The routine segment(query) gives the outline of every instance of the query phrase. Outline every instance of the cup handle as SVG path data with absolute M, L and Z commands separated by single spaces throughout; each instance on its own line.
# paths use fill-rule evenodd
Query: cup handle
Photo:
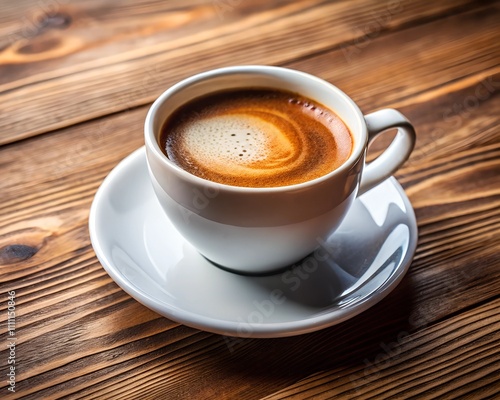
M 381 133 L 390 129 L 397 128 L 398 132 L 394 139 L 384 152 L 371 162 L 365 165 L 362 175 L 359 189 L 358 196 L 364 193 L 377 185 L 392 175 L 409 157 L 415 145 L 416 137 L 414 128 L 404 115 L 398 111 L 393 109 L 383 109 L 364 116 L 368 131 L 368 143 Z

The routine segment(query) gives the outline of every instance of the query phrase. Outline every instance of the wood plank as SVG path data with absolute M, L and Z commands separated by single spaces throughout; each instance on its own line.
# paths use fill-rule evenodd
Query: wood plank
M 294 7 L 284 0 L 269 2 L 259 0 L 248 2 L 234 1 L 222 8 L 223 2 L 185 1 L 181 3 L 175 2 L 142 1 L 138 4 L 128 0 L 114 7 L 97 1 L 79 2 L 55 0 L 44 3 L 33 0 L 25 0 L 13 7 L 4 9 L 0 21 L 0 37 L 5 42 L 0 47 L 27 45 L 33 39 L 32 47 L 36 47 L 36 40 L 42 41 L 49 30 L 70 29 L 64 34 L 70 33 L 85 45 L 77 51 L 58 55 L 56 60 L 50 56 L 50 51 L 41 51 L 35 72 L 29 60 L 29 52 L 24 56 L 11 50 L 5 54 L 6 67 L 15 62 L 16 67 L 6 71 L 0 78 L 2 83 L 14 82 L 22 80 L 22 84 L 39 81 L 45 78 L 56 77 L 111 63 L 130 59 L 134 54 L 120 54 L 134 52 L 136 56 L 145 56 L 158 51 L 155 45 L 167 46 L 163 41 L 182 40 L 176 44 L 184 46 L 200 40 L 212 39 L 218 35 L 230 33 L 253 24 L 267 24 L 278 20 L 280 29 L 284 22 L 280 21 L 291 16 L 299 10 L 316 7 L 325 1 L 314 0 L 300 1 Z M 444 2 L 430 7 L 422 2 L 404 2 L 375 4 L 365 1 L 358 1 L 356 7 L 348 13 L 352 23 L 349 27 L 358 32 L 351 35 L 354 40 L 368 34 L 372 37 L 383 31 L 397 29 L 414 23 L 415 17 L 419 16 L 421 22 L 479 6 L 477 2 L 459 0 Z M 57 17 L 67 17 L 72 23 L 68 26 L 57 26 Z M 347 13 L 345 6 L 336 5 L 334 9 L 323 9 L 342 13 L 341 18 Z M 90 27 L 95 28 L 92 36 L 85 32 Z M 110 43 L 115 51 L 113 55 L 108 54 Z M 93 65 L 77 65 L 91 60 Z M 363 8 L 367 11 L 365 16 L 357 10 Z M 330 40 L 330 48 L 339 42 Z M 44 29 L 35 33 L 37 25 Z M 173 48 L 174 43 L 170 43 L 166 50 Z M 137 23 L 130 23 L 131 15 Z M 366 30 L 378 28 L 376 33 Z M 47 52 L 47 61 L 42 57 Z M 15 86 L 2 86 L 10 89 Z M 485 5 L 489 1 L 480 1 Z M 12 57 L 6 57 L 12 52 Z M 138 50 L 138 41 L 141 45 Z
M 87 223 L 90 204 L 97 188 L 112 166 L 143 143 L 142 128 L 146 110 L 140 109 L 105 121 L 99 120 L 60 131 L 42 140 L 37 139 L 26 143 L 4 146 L 0 151 L 0 164 L 5 172 L 14 179 L 0 181 L 3 204 L 0 210 L 0 251 L 5 257 L 0 257 L 0 282 L 10 279 L 19 279 L 32 276 L 38 271 L 43 271 L 75 256 L 81 251 L 90 252 Z M 20 245 L 33 250 L 27 259 L 7 258 L 10 247 Z M 21 261 L 22 268 L 12 268 Z
M 2 210 L 3 218 L 0 223 L 3 227 L 2 244 L 21 243 L 36 252 L 41 251 L 38 256 L 51 253 L 55 244 L 64 250 L 62 258 L 78 250 L 81 237 L 86 234 L 85 222 L 89 204 L 95 190 L 110 167 L 135 148 L 142 144 L 142 123 L 146 110 L 140 109 L 119 116 L 59 132 L 45 140 L 35 140 L 23 147 L 13 145 L 5 147 L 0 158 L 0 162 L 15 179 L 0 181 L 0 187 L 4 201 Z M 494 110 L 498 108 L 498 96 L 493 95 L 477 104 L 479 108 L 473 118 L 463 119 L 462 127 L 442 136 L 439 157 L 434 157 L 434 153 L 419 151 L 435 139 L 435 133 L 430 127 L 439 126 L 441 117 L 453 102 L 460 104 L 472 94 L 479 83 L 466 80 L 472 86 L 454 94 L 439 97 L 428 104 L 420 103 L 402 110 L 415 122 L 419 136 L 419 143 L 411 160 L 397 175 L 405 184 L 416 209 L 421 229 L 429 224 L 434 233 L 438 228 L 439 242 L 431 235 L 428 240 L 433 245 L 421 247 L 416 257 L 417 264 L 422 257 L 423 266 L 434 257 L 441 257 L 436 251 L 451 251 L 458 232 L 468 226 L 465 235 L 472 235 L 476 227 L 483 229 L 475 242 L 479 246 L 491 240 L 495 230 L 498 214 L 496 210 L 498 187 L 494 179 L 497 174 L 498 147 L 495 143 L 495 127 L 499 124 Z M 475 172 L 466 168 L 471 163 L 477 163 L 484 168 L 477 170 L 482 176 L 490 176 L 490 181 L 483 181 L 483 191 L 477 191 L 475 186 L 468 189 L 468 196 L 462 190 L 458 193 L 463 200 L 456 203 L 455 207 L 443 214 L 443 207 L 433 206 L 432 201 L 435 192 L 441 190 L 444 196 L 456 197 L 456 187 L 449 187 L 449 179 L 441 179 L 439 174 L 447 170 L 460 177 L 461 172 L 470 174 Z M 33 273 L 32 266 L 39 270 L 44 268 L 39 258 L 24 262 L 25 269 L 16 270 L 15 279 Z M 433 169 L 440 180 L 433 180 L 430 185 L 425 181 L 414 191 L 411 186 L 417 184 L 423 169 L 428 171 Z M 491 149 L 479 158 L 468 149 L 492 142 Z M 61 161 L 46 156 L 52 152 L 61 154 L 61 146 L 69 150 Z M 30 162 L 19 162 L 26 153 L 30 154 Z M 71 142 L 58 139 L 63 136 L 71 136 Z M 479 220 L 477 224 L 470 221 L 470 214 Z M 492 82 L 497 82 L 500 78 L 494 75 Z M 60 235 L 62 229 L 69 235 Z M 455 230 L 446 233 L 450 226 Z M 472 137 L 470 131 L 476 132 Z
M 364 96 L 363 83 L 345 78 L 345 91 L 350 91 L 368 112 L 376 107 L 397 106 L 415 122 L 419 138 L 413 157 L 398 174 L 416 209 L 420 232 L 418 252 L 406 278 L 389 297 L 368 311 L 340 325 L 307 335 L 275 340 L 235 340 L 194 330 L 162 318 L 133 300 L 111 281 L 96 259 L 89 242 L 87 223 L 89 203 L 103 178 L 118 161 L 141 145 L 145 106 L 0 147 L 0 169 L 9 179 L 0 179 L 0 293 L 15 289 L 18 294 L 19 359 L 24 363 L 18 377 L 18 390 L 26 399 L 53 398 L 169 398 L 238 399 L 315 397 L 320 398 L 399 398 L 439 396 L 481 398 L 500 395 L 498 344 L 500 337 L 498 287 L 500 200 L 498 188 L 500 139 L 498 132 L 500 100 L 496 84 L 500 79 L 490 57 L 468 52 L 471 46 L 479 46 L 486 55 L 496 50 L 489 17 L 481 11 L 450 18 L 453 23 L 439 20 L 425 25 L 429 33 L 421 35 L 425 44 L 431 35 L 459 26 L 434 47 L 446 52 L 445 38 L 459 37 L 460 30 L 471 29 L 467 22 L 476 17 L 482 24 L 454 44 L 456 54 L 464 54 L 462 70 L 453 67 L 458 60 L 433 62 L 418 52 L 423 64 L 400 75 L 418 77 L 418 84 L 395 97 L 394 92 L 403 80 L 388 63 L 360 59 L 359 72 L 373 77 L 394 75 L 393 86 L 376 97 Z M 375 38 L 359 55 L 362 59 L 373 44 L 383 55 L 384 44 L 401 50 L 391 59 L 403 63 L 408 54 L 395 45 L 408 39 L 410 28 Z M 305 69 L 327 75 L 332 66 L 317 67 L 318 61 L 343 56 L 341 48 L 299 62 Z M 442 81 L 438 73 L 452 69 L 452 74 Z M 7 350 L 0 348 L 0 359 L 7 359 Z M 339 77 L 349 76 L 349 68 L 343 69 Z M 5 315 L 6 303 L 1 301 L 0 312 Z M 0 325 L 0 336 L 4 338 L 6 326 Z M 484 62 L 481 72 L 472 64 Z M 466 61 L 476 54 L 474 63 Z
M 52 398 L 58 395 L 119 398 L 174 396 L 197 398 L 259 398 L 291 385 L 306 376 L 312 376 L 298 386 L 298 390 L 314 391 L 317 384 L 326 381 L 331 390 L 338 390 L 333 377 L 341 377 L 342 390 L 355 391 L 350 378 L 357 380 L 364 375 L 364 359 L 373 363 L 380 351 L 380 343 L 393 343 L 401 332 L 424 335 L 422 346 L 433 346 L 435 335 L 453 316 L 489 303 L 498 293 L 499 277 L 495 280 L 499 250 L 497 240 L 499 210 L 486 203 L 478 209 L 479 198 L 460 202 L 449 213 L 437 212 L 420 195 L 421 190 L 451 190 L 450 198 L 463 193 L 458 185 L 450 188 L 446 179 L 432 180 L 442 171 L 496 171 L 498 142 L 489 127 L 498 126 L 499 116 L 491 110 L 497 109 L 499 96 L 495 95 L 480 103 L 471 119 L 464 122 L 464 129 L 451 130 L 440 144 L 441 158 L 425 152 L 419 158 L 420 165 L 436 173 L 428 173 L 433 186 L 426 186 L 419 169 L 411 165 L 400 172 L 410 194 L 414 184 L 421 187 L 415 194 L 422 242 L 408 275 L 400 286 L 382 303 L 344 324 L 301 337 L 267 341 L 251 340 L 233 341 L 187 328 L 160 317 L 132 300 L 111 281 L 97 261 L 89 245 L 87 225 L 88 209 L 95 191 L 110 168 L 131 151 L 142 144 L 142 123 L 146 110 L 142 108 L 82 124 L 0 148 L 0 166 L 15 169 L 11 181 L 0 181 L 5 206 L 0 210 L 1 246 L 23 244 L 38 249 L 30 258 L 0 264 L 0 292 L 15 289 L 19 297 L 19 356 L 26 361 L 18 386 L 26 398 Z M 430 103 L 416 103 L 403 110 L 411 115 L 425 143 L 432 131 L 418 128 L 432 125 L 431 115 L 439 121 L 440 109 L 450 104 L 450 96 L 438 96 Z M 490 357 L 478 347 L 472 355 L 482 361 L 476 368 L 451 358 L 445 365 L 488 377 Z M 474 189 L 494 198 L 495 181 L 481 179 Z M 471 346 L 488 336 L 476 338 L 472 332 L 449 338 Z M 61 143 L 68 149 L 79 148 L 63 162 L 50 154 L 61 154 Z M 470 87 L 454 92 L 454 99 L 466 98 L 476 85 L 472 82 Z M 493 154 L 484 158 L 476 156 L 480 148 Z M 409 390 L 404 386 L 391 388 L 395 394 Z M 65 346 L 45 346 L 48 339 Z M 448 383 L 443 379 L 438 389 L 447 388 Z M 201 376 L 211 375 L 210 386 Z M 489 328 L 478 334 L 496 333 Z M 466 140 L 465 131 L 475 133 Z M 458 245 L 466 237 L 467 247 Z M 5 304 L 0 304 L 0 312 L 5 312 Z M 46 336 L 38 335 L 43 326 Z M 94 384 L 90 389 L 87 383 L 90 378 Z M 468 144 L 454 146 L 462 140 Z M 424 112 L 435 108 L 435 113 Z
M 200 71 L 200 64 L 205 69 L 237 64 L 279 64 L 374 35 L 369 29 L 376 29 L 376 35 L 445 16 L 454 11 L 477 7 L 475 2 L 463 0 L 448 2 L 400 2 L 395 5 L 360 0 L 356 6 L 349 2 L 310 2 L 311 6 L 304 9 L 303 4 L 279 2 L 273 12 L 266 12 L 269 2 L 260 1 L 255 8 L 248 2 L 240 2 L 221 20 L 217 20 L 213 4 L 191 3 L 194 8 L 176 10 L 151 8 L 141 16 L 143 23 L 134 29 L 143 29 L 150 21 L 155 33 L 151 43 L 147 32 L 138 36 L 149 38 L 139 43 L 132 41 L 133 33 L 120 33 L 130 29 L 128 15 L 136 12 L 135 7 L 107 10 L 108 13 L 118 12 L 116 26 L 111 23 L 109 32 L 104 29 L 103 37 L 89 38 L 89 26 L 99 33 L 104 23 L 99 19 L 94 20 L 100 11 L 95 2 L 91 3 L 90 10 L 82 11 L 75 5 L 61 5 L 61 15 L 69 15 L 82 24 L 74 23 L 64 29 L 49 29 L 30 39 L 33 43 L 27 45 L 23 39 L 5 47 L 0 55 L 0 75 L 7 79 L 0 86 L 0 143 L 7 143 L 100 116 L 150 103 L 167 87 L 184 77 Z M 183 21 L 171 26 L 163 23 L 172 14 Z M 110 54 L 110 37 L 122 38 L 112 43 L 118 54 Z M 203 30 L 196 28 L 199 21 L 203 21 L 200 26 Z M 90 22 L 83 17 L 91 14 Z
M 398 334 L 394 342 L 380 344 L 380 352 L 374 356 L 364 360 L 364 368 L 339 371 L 335 370 L 316 374 L 272 395 L 265 397 L 266 400 L 315 398 L 319 400 L 332 398 L 345 399 L 370 398 L 376 399 L 399 398 L 436 398 L 442 396 L 446 398 L 458 398 L 463 395 L 472 398 L 493 398 L 500 393 L 500 380 L 497 373 L 500 366 L 500 351 L 497 345 L 500 338 L 500 301 L 497 299 L 417 333 L 409 335 L 403 331 Z
M 72 1 L 50 0 L 46 2 L 27 0 L 18 7 L 7 8 L 0 19 L 0 47 L 4 49 L 3 59 L 5 63 L 0 80 L 3 88 L 10 88 L 86 70 L 149 55 L 159 51 L 170 50 L 225 34 L 224 25 L 247 19 L 259 18 L 261 23 L 282 16 L 297 10 L 297 6 L 287 7 L 287 2 L 283 0 L 268 2 L 260 0 L 221 7 L 222 3 L 193 0 L 164 2 L 155 0 L 136 2 L 128 0 L 113 4 L 96 1 Z M 60 43 L 58 52 L 42 49 L 44 41 L 70 35 L 74 48 Z M 308 4 L 313 8 L 320 0 L 309 0 Z M 35 61 L 37 69 L 32 68 Z
M 476 108 L 475 104 L 454 104 L 453 92 L 459 91 L 481 81 L 483 86 L 478 89 L 479 96 L 488 98 L 500 88 L 500 82 L 494 74 L 500 72 L 500 35 L 497 22 L 500 15 L 500 5 L 496 3 L 490 7 L 438 20 L 385 35 L 376 35 L 372 38 L 368 37 L 362 42 L 345 43 L 340 49 L 327 52 L 314 57 L 285 64 L 289 67 L 305 71 L 329 81 L 347 93 L 360 107 L 365 113 L 388 106 L 399 108 L 418 102 L 426 102 L 439 95 L 445 95 L 451 91 L 448 107 L 452 107 L 445 116 L 446 122 L 453 126 L 459 125 L 458 117 L 467 117 L 465 108 Z M 456 107 L 462 107 L 457 117 L 453 118 L 457 112 Z
M 412 334 L 403 320 L 411 307 L 406 293 L 408 286 L 404 283 L 390 297 L 371 310 L 341 325 L 308 335 L 274 340 L 240 340 L 228 347 L 224 338 L 183 327 L 170 328 L 164 319 L 156 319 L 138 308 L 143 307 L 132 301 L 119 303 L 117 307 L 104 307 L 95 315 L 79 312 L 65 313 L 59 318 L 72 317 L 65 325 L 47 333 L 53 341 L 65 346 L 45 346 L 48 337 L 37 337 L 19 343 L 19 352 L 27 366 L 19 385 L 26 399 L 70 395 L 88 398 L 151 398 L 163 396 L 215 399 L 222 397 L 248 399 L 256 399 L 274 392 L 278 386 L 287 388 L 269 398 L 283 398 L 287 396 L 324 395 L 353 398 L 371 395 L 382 397 L 388 395 L 401 396 L 418 395 L 420 386 L 412 384 L 416 379 L 439 392 L 454 390 L 459 394 L 478 389 L 491 395 L 497 382 L 499 325 L 499 300 L 492 300 Z M 142 314 L 142 320 L 135 320 L 135 328 L 128 328 L 127 317 Z M 31 324 L 19 331 L 24 333 L 34 328 Z M 29 315 L 23 318 L 31 321 L 37 316 Z M 476 382 L 470 386 L 468 377 L 473 377 Z M 47 365 L 40 364 L 40 359 L 47 360 Z M 87 386 L 90 379 L 93 383 L 92 387 Z
M 412 120 L 420 120 L 418 127 L 419 136 L 418 145 L 408 166 L 413 162 L 416 169 L 423 170 L 417 161 L 421 158 L 437 152 L 435 147 L 438 143 L 442 149 L 447 149 L 446 137 L 445 133 L 451 129 L 462 128 L 462 134 L 466 135 L 467 129 L 476 129 L 476 125 L 481 125 L 481 120 L 465 118 L 471 110 L 466 110 L 464 102 L 468 101 L 468 92 L 455 99 L 443 89 L 444 81 L 440 80 L 436 81 L 434 71 L 438 69 L 445 70 L 455 64 L 448 65 L 444 60 L 437 64 L 430 61 L 421 64 L 419 74 L 420 78 L 419 85 L 410 86 L 415 89 L 413 94 L 418 93 L 425 97 L 425 104 L 433 101 L 434 96 L 442 98 L 439 108 L 427 109 L 423 107 L 408 110 L 403 108 Z M 95 163 L 82 165 L 78 161 L 80 153 L 92 152 L 94 157 L 106 157 L 106 154 L 120 156 L 127 153 L 105 148 L 111 129 L 122 129 L 122 126 L 110 126 L 115 122 L 101 120 L 92 126 L 92 131 L 77 128 L 75 139 L 72 143 L 52 143 L 55 150 L 62 146 L 66 149 L 63 158 L 56 167 L 52 164 L 48 180 L 59 178 L 71 173 L 66 164 L 79 165 L 83 168 L 94 168 Z M 391 102 L 392 92 L 404 83 L 406 75 L 402 74 L 387 82 L 395 83 L 389 90 L 383 91 L 377 96 L 361 98 L 355 92 L 363 93 L 364 83 L 346 78 L 343 82 L 350 82 L 346 91 L 354 97 L 368 111 L 379 106 L 389 107 L 398 106 L 398 102 Z M 495 75 L 485 75 L 484 71 L 471 76 L 459 74 L 459 70 L 455 70 L 453 87 L 449 88 L 454 92 L 469 87 L 472 94 L 479 87 L 483 96 L 497 93 L 499 77 Z M 484 23 L 467 34 L 468 40 L 460 42 L 461 47 L 456 44 L 456 53 L 467 55 L 460 63 L 465 66 L 470 58 L 468 51 L 471 43 L 477 44 L 482 43 L 484 51 L 488 54 L 494 54 L 498 42 L 493 40 L 487 41 L 491 34 L 491 24 Z M 22 181 L 18 182 L 3 180 L 0 184 L 1 189 L 7 185 L 17 185 L 19 190 L 31 190 L 29 176 L 38 169 L 38 164 L 14 162 L 24 155 L 15 151 L 15 147 L 9 147 L 16 155 L 5 160 L 7 171 L 17 177 L 21 177 Z M 139 114 L 131 113 L 132 119 L 121 124 L 133 124 L 135 129 L 126 140 L 133 140 L 133 145 L 127 147 L 130 151 L 142 142 L 142 121 L 146 111 L 142 110 Z M 377 75 L 388 76 L 393 74 L 392 69 L 384 70 L 384 62 L 374 65 L 367 62 L 369 59 L 359 63 L 359 75 L 370 75 L 376 65 Z M 319 57 L 311 58 L 308 64 L 294 64 L 290 65 L 321 75 L 325 75 L 316 69 L 318 65 L 325 65 Z M 385 38 L 374 44 L 380 47 L 393 46 L 395 42 L 403 42 L 408 39 L 403 32 Z M 460 15 L 457 20 L 452 19 L 452 26 L 459 27 L 454 34 L 464 31 L 471 16 L 467 15 L 465 19 Z M 398 64 L 407 57 L 406 53 L 401 60 L 399 51 L 394 53 L 393 63 Z M 481 140 L 490 140 L 494 127 L 489 127 Z M 339 80 L 345 74 L 349 77 L 349 67 L 338 73 Z M 341 57 L 340 51 L 329 53 L 333 58 Z M 429 24 L 439 33 L 442 26 Z M 433 35 L 429 25 L 427 32 L 429 37 Z M 463 107 L 457 111 L 452 108 L 456 105 Z M 39 163 L 45 164 L 49 161 L 43 158 Z M 438 51 L 445 51 L 445 47 L 439 47 Z M 414 110 L 422 110 L 418 116 Z M 356 89 L 356 84 L 360 84 L 361 89 Z M 118 147 L 127 143 L 116 143 Z M 374 86 L 378 80 L 372 79 Z M 486 63 L 483 68 L 489 68 Z M 485 101 L 479 99 L 478 103 Z M 462 139 L 460 143 L 466 144 Z

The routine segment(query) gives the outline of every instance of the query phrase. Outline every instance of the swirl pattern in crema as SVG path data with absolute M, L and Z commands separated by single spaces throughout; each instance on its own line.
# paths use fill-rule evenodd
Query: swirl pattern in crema
M 211 94 L 191 101 L 181 107 L 169 117 L 163 127 L 160 142 L 168 158 L 189 173 L 212 181 L 235 186 L 254 187 L 272 187 L 285 186 L 305 182 L 327 174 L 342 165 L 351 154 L 353 142 L 349 129 L 336 114 L 325 107 L 310 100 L 290 92 L 260 89 L 242 89 Z

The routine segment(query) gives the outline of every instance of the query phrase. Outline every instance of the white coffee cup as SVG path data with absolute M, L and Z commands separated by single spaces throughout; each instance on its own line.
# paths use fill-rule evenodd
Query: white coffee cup
M 408 159 L 415 142 L 415 132 L 409 121 L 398 110 L 384 109 L 364 116 L 353 100 L 333 85 L 314 76 L 294 70 L 270 66 L 235 66 L 204 72 L 181 81 L 168 89 L 151 106 L 145 121 L 145 138 L 147 158 L 151 180 L 157 197 L 167 216 L 183 237 L 211 262 L 235 272 L 253 274 L 269 273 L 293 264 L 315 250 L 340 224 L 356 197 L 388 178 Z M 313 180 L 294 185 L 268 188 L 236 187 L 210 181 L 190 174 L 171 161 L 160 148 L 159 135 L 165 121 L 178 107 L 197 97 L 222 90 L 250 87 L 261 87 L 296 92 L 321 104 L 335 112 L 349 128 L 354 140 L 352 152 L 347 161 L 332 172 Z M 379 133 L 397 127 L 397 135 L 385 151 L 368 165 L 365 160 L 368 143 Z

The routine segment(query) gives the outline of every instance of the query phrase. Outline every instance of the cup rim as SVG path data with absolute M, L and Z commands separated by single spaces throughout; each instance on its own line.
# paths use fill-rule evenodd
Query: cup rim
M 275 192 L 283 192 L 308 188 L 321 183 L 354 167 L 364 152 L 368 138 L 367 129 L 363 114 L 357 105 L 350 97 L 337 87 L 325 80 L 305 72 L 284 67 L 260 65 L 238 65 L 208 70 L 191 76 L 176 83 L 163 92 L 153 103 L 149 109 L 146 117 L 144 127 L 146 148 L 152 152 L 161 163 L 184 179 L 196 185 L 202 185 L 206 187 L 211 187 L 221 190 L 244 193 Z M 342 165 L 326 174 L 304 182 L 288 185 L 272 187 L 255 187 L 237 186 L 216 182 L 196 176 L 186 171 L 173 162 L 164 154 L 159 145 L 154 129 L 154 121 L 160 107 L 167 99 L 176 93 L 198 82 L 215 78 L 222 76 L 239 74 L 268 75 L 282 71 L 288 74 L 292 74 L 325 86 L 339 97 L 351 108 L 360 124 L 361 130 L 360 140 L 355 140 L 353 148 L 349 157 Z M 346 125 L 343 117 L 339 115 Z

